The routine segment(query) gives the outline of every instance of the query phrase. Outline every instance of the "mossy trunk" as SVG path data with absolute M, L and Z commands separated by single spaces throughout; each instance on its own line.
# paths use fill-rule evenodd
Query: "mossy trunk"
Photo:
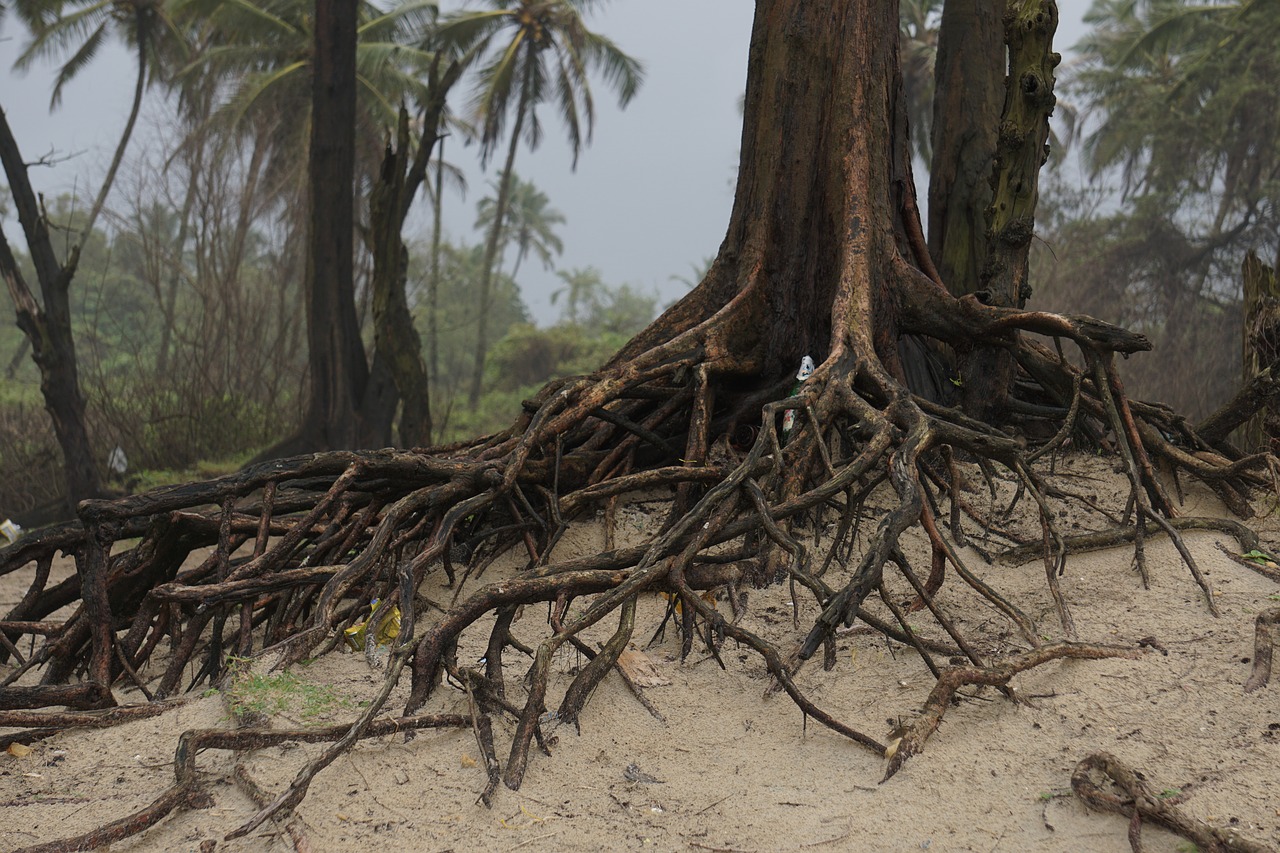
M 985 260 L 977 297 L 986 305 L 1021 308 L 1029 297 L 1028 260 L 1037 202 L 1039 170 L 1047 159 L 1048 121 L 1055 104 L 1054 71 L 1061 58 L 1051 48 L 1059 17 L 1054 0 L 1014 0 L 1004 14 L 1004 33 L 1010 63 L 991 176 L 991 204 L 987 213 Z M 1015 363 L 1009 348 L 985 346 L 960 351 L 960 371 L 964 389 L 964 408 L 968 414 L 990 423 L 1002 419 L 1014 377 Z
M 429 402 L 429 382 L 418 333 L 414 327 L 406 296 L 408 253 L 402 238 L 403 212 L 407 210 L 405 178 L 409 155 L 408 113 L 402 106 L 394 147 L 388 143 L 379 178 L 370 198 L 370 228 L 374 267 L 372 277 L 372 305 L 376 357 L 388 367 L 401 403 L 398 433 L 399 445 L 407 447 L 424 446 L 430 442 L 431 420 Z

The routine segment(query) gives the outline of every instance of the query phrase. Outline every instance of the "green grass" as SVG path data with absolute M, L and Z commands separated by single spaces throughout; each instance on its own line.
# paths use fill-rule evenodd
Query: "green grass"
M 330 687 L 306 682 L 290 671 L 265 675 L 253 673 L 238 673 L 233 680 L 233 685 L 227 693 L 227 700 L 232 713 L 238 716 L 248 714 L 271 716 L 279 714 L 297 715 L 305 721 L 316 721 L 331 716 L 339 710 L 355 707 L 355 703 L 333 691 Z
M 145 469 L 130 473 L 130 477 L 134 482 L 133 488 L 135 492 L 142 492 L 161 487 L 207 480 L 234 473 L 240 469 L 258 450 L 253 449 L 229 458 L 198 461 L 189 468 L 175 469 Z

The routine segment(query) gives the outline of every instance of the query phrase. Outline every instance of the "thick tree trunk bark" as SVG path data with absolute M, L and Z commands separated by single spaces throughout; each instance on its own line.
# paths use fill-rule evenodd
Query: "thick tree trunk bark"
M 401 107 L 394 149 L 388 144 L 379 180 L 370 198 L 371 242 L 374 265 L 372 279 L 375 350 L 373 382 L 381 381 L 377 371 L 384 368 L 402 405 L 397 436 L 402 447 L 429 445 L 432 426 L 429 398 L 431 378 L 424 363 L 419 335 L 414 327 L 406 293 L 408 254 L 401 234 L 413 200 L 427 178 L 433 150 L 439 139 L 449 91 L 461 75 L 462 65 L 454 61 L 441 73 L 438 62 L 428 73 L 431 96 L 422 113 L 422 133 L 412 160 L 409 156 L 409 116 Z M 372 425 L 381 434 L 390 435 L 395 401 L 389 411 Z M 435 248 L 438 252 L 439 201 L 437 197 L 437 231 Z M 366 416 L 371 410 L 366 400 Z
M 928 234 L 930 253 L 942 280 L 952 294 L 958 296 L 978 291 L 986 254 L 987 209 L 991 200 L 990 179 L 1004 90 L 1005 52 L 1002 21 L 1006 0 L 948 0 L 943 9 L 936 62 L 932 152 L 929 191 Z
M 1013 0 L 1004 14 L 1004 34 L 1010 64 L 991 177 L 991 203 L 987 213 L 986 247 L 978 297 L 987 305 L 1022 308 L 1031 294 L 1028 279 L 1029 249 L 1034 230 L 1034 215 L 1038 200 L 1039 170 L 1047 158 L 1048 120 L 1056 104 L 1054 71 L 1061 57 L 1052 51 L 1052 39 L 1059 21 L 1054 0 Z M 964 409 L 970 415 L 992 423 L 1003 419 L 1016 368 L 1010 348 L 978 347 L 961 354 L 961 373 L 964 384 Z
M 758 0 L 751 45 L 739 177 L 727 235 L 703 282 L 635 339 L 610 363 L 617 365 L 711 318 L 717 318 L 703 345 L 711 362 L 730 372 L 762 373 L 770 381 L 786 386 L 806 353 L 820 363 L 833 354 L 855 350 L 865 357 L 877 352 L 886 363 L 896 366 L 896 304 L 892 291 L 901 252 L 911 253 L 897 210 L 910 184 L 910 164 L 898 61 L 897 2 L 817 3 L 800 0 Z
M 401 402 L 398 436 L 401 446 L 424 446 L 429 443 L 431 424 L 428 377 L 421 350 L 421 341 L 413 324 L 405 293 L 408 263 L 408 251 L 402 239 L 406 190 L 405 183 L 409 146 L 408 115 L 402 106 L 394 149 L 389 143 L 386 151 L 379 180 L 370 196 L 370 228 L 373 257 L 372 304 L 376 357 L 384 361 L 389 369 Z

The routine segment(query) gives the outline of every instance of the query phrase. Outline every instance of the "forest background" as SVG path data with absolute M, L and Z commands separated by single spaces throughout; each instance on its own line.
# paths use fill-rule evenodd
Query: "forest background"
M 432 191 L 415 203 L 405 234 L 409 247 L 408 300 L 428 368 L 434 443 L 446 442 L 504 426 L 525 397 L 551 377 L 591 370 L 702 276 L 730 205 L 750 3 L 596 4 L 588 23 L 644 63 L 648 78 L 626 110 L 614 107 L 614 93 L 598 82 L 595 145 L 576 159 L 550 109 L 539 151 L 519 150 L 509 223 L 500 236 L 482 370 L 475 372 L 486 232 L 493 215 L 501 151 L 482 170 L 469 107 L 476 80 L 466 76 L 450 95 L 455 123 L 447 128 L 438 220 Z M 261 62 L 289 54 L 265 29 L 175 60 L 148 79 L 141 121 L 103 213 L 87 237 L 71 293 L 74 331 L 95 456 L 114 489 L 136 489 L 231 471 L 294 430 L 304 414 L 307 362 L 300 207 L 295 192 L 306 163 L 305 120 L 288 108 L 306 97 L 267 89 L 287 76 Z M 1280 39 L 1248 23 L 1250 8 L 1274 4 L 1101 0 L 1064 3 L 1056 45 L 1063 53 L 1051 167 L 1042 182 L 1032 307 L 1102 316 L 1152 337 L 1157 350 L 1127 362 L 1124 373 L 1136 397 L 1160 400 L 1194 417 L 1221 404 L 1240 383 L 1241 262 L 1249 250 L 1274 260 L 1279 246 L 1275 80 Z M 131 53 L 108 32 L 94 50 L 33 56 L 26 76 L 9 75 L 0 100 L 28 157 L 51 167 L 32 171 L 66 251 L 88 211 L 133 95 Z M 7 323 L 0 330 L 0 514 L 31 524 L 57 512 L 62 490 L 61 459 L 22 332 Z M 918 157 L 916 177 L 924 185 L 940 0 L 904 0 L 902 49 Z M 394 111 L 361 127 L 357 223 L 368 221 L 368 191 Z M 76 133 L 70 140 L 29 127 L 48 104 L 50 81 L 68 58 L 79 63 L 54 114 Z M 0 18 L 0 64 L 8 67 L 33 44 L 17 15 Z M 393 105 L 416 70 L 406 49 L 388 56 L 383 100 Z M 370 254 L 357 239 L 357 308 L 371 348 Z M 436 18 L 407 16 L 396 36 L 409 49 L 422 43 Z M 303 14 L 309 3 L 259 0 L 261 11 Z M 8 234 L 18 233 L 9 197 L 0 189 L 0 212 Z M 128 458 L 128 470 L 111 476 L 107 460 L 118 446 Z M 432 269 L 434 235 L 441 235 L 438 279 Z M 196 68 L 202 82 L 198 98 L 186 84 Z M 411 4 L 370 6 L 381 12 L 411 11 Z M 188 2 L 192 16 L 217 4 Z

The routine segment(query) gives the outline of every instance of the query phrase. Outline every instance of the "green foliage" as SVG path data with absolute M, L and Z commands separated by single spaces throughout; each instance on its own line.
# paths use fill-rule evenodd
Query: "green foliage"
M 179 260 L 172 257 L 179 215 L 170 207 L 155 200 L 138 205 L 131 215 L 116 216 L 116 229 L 110 236 L 97 229 L 84 237 L 77 286 L 71 290 L 72 323 L 96 459 L 104 462 L 111 448 L 120 445 L 129 457 L 130 472 L 109 486 L 137 488 L 192 479 L 202 459 L 246 459 L 250 450 L 271 443 L 291 425 L 303 363 L 295 345 L 301 322 L 288 297 L 291 290 L 263 234 L 245 233 L 246 261 L 231 269 L 226 246 L 218 246 L 216 260 L 200 250 Z M 28 356 L 15 361 L 13 378 L 0 384 L 0 513 L 19 515 L 52 503 L 58 498 L 60 457 L 39 392 L 39 377 Z M 70 236 L 83 226 L 84 208 L 69 196 L 58 196 L 47 203 L 54 234 L 66 241 L 58 250 L 69 251 Z M 165 364 L 160 363 L 160 344 L 165 323 L 158 302 L 173 275 L 182 280 L 174 307 L 175 331 Z M 9 323 L 0 327 L 4 361 L 24 350 L 20 332 Z
M 433 417 L 436 422 L 435 440 L 445 442 L 493 432 L 509 425 L 519 411 L 521 402 L 534 394 L 548 379 L 586 373 L 596 370 L 657 314 L 657 299 L 627 284 L 611 288 L 594 268 L 559 273 L 567 286 L 554 298 L 562 307 L 561 321 L 547 328 L 533 325 L 512 279 L 502 275 L 495 280 L 497 295 L 489 322 L 497 338 L 487 360 L 481 397 L 473 412 L 462 403 L 478 314 L 478 285 L 483 248 L 443 242 L 439 334 L 440 375 L 433 378 Z M 425 252 L 411 252 L 410 277 L 412 299 L 420 330 L 425 330 L 425 309 L 421 299 L 425 289 Z
M 175 11 L 191 29 L 197 50 L 175 78 L 186 94 L 184 101 L 201 133 L 208 132 L 228 141 L 256 139 L 271 153 L 267 183 L 294 199 L 301 195 L 310 123 L 311 58 L 314 50 L 314 2 L 310 0 L 242 0 L 232 3 L 215 0 L 175 0 Z M 400 103 L 418 104 L 427 98 L 426 73 L 434 55 L 423 46 L 430 38 L 437 12 L 435 0 L 413 0 L 392 3 L 386 8 L 361 0 L 357 36 L 357 173 L 370 176 L 380 161 L 386 128 L 395 128 Z
M 441 252 L 436 345 L 438 353 L 437 371 L 431 376 L 432 414 L 438 436 L 441 427 L 445 427 L 450 435 L 456 434 L 450 424 L 457 424 L 458 409 L 465 408 L 458 400 L 459 393 L 465 396 L 466 381 L 470 374 L 480 313 L 479 281 L 482 275 L 484 247 L 442 241 Z M 502 337 L 513 325 L 529 323 L 529 316 L 515 283 L 509 276 L 499 274 L 494 277 L 489 326 L 495 336 Z M 430 275 L 429 254 L 425 246 L 410 247 L 408 282 L 408 297 L 420 335 L 428 342 L 427 292 Z
M 61 60 L 51 98 L 51 110 L 59 105 L 64 86 L 82 72 L 93 60 L 105 42 L 114 37 L 119 38 L 144 57 L 153 79 L 164 69 L 182 61 L 187 51 L 187 43 L 181 25 L 171 13 L 171 5 L 150 0 L 14 0 L 12 7 L 33 34 L 14 65 L 20 70 L 28 70 L 39 60 L 54 58 Z
M 1094 174 L 1113 167 L 1119 168 L 1128 195 L 1163 195 L 1184 202 L 1207 196 L 1228 213 L 1246 210 L 1262 196 L 1274 196 L 1275 166 L 1280 155 L 1277 127 L 1280 96 L 1273 84 L 1280 69 L 1280 23 L 1271 4 L 1254 1 L 1205 5 L 1179 0 L 1096 0 L 1085 20 L 1095 28 L 1077 47 L 1086 61 L 1070 87 L 1089 98 L 1090 114 L 1099 122 L 1085 140 L 1085 151 Z

